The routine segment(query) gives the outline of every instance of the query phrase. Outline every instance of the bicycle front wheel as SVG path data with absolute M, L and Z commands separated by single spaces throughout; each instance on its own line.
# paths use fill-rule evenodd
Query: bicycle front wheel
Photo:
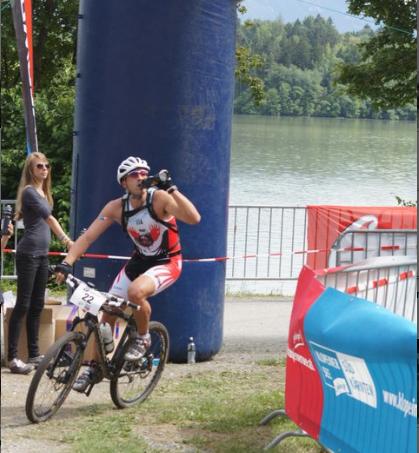
M 126 342 L 120 361 L 117 365 L 116 370 L 116 378 L 112 379 L 110 385 L 110 390 L 112 399 L 115 405 L 120 408 L 125 408 L 144 401 L 151 393 L 159 381 L 169 354 L 169 335 L 167 330 L 164 325 L 158 322 L 152 321 L 149 328 L 151 339 L 151 346 L 140 360 L 135 362 L 128 362 L 123 359 L 124 354 L 129 347 L 129 341 Z
M 71 389 L 82 363 L 83 351 L 82 344 L 85 339 L 85 334 L 76 332 L 69 332 L 62 336 L 48 351 L 36 371 L 30 385 L 26 401 L 26 414 L 29 420 L 34 423 L 45 421 L 52 417 L 62 405 Z

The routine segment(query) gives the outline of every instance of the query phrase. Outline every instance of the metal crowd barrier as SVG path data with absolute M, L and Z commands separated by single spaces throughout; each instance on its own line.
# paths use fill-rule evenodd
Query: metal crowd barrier
M 228 260 L 226 267 L 226 280 L 238 281 L 275 280 L 295 281 L 305 260 L 305 254 L 292 255 L 292 252 L 306 249 L 306 234 L 307 222 L 306 209 L 302 207 L 242 206 L 229 206 L 229 217 L 227 251 L 227 257 L 243 256 L 252 254 L 257 256 L 253 258 Z M 16 272 L 13 255 L 13 274 L 4 275 L 5 255 L 1 255 L 1 277 L 7 279 L 16 279 Z M 8 246 L 15 248 L 17 243 L 17 235 L 15 235 Z M 15 200 L 1 200 L 1 205 L 10 204 L 15 205 Z M 281 252 L 275 256 L 271 252 Z
M 354 263 L 374 257 L 381 256 L 417 255 L 417 230 L 411 229 L 377 229 L 375 230 L 347 230 L 340 235 L 330 251 L 329 260 L 329 267 L 337 266 Z M 348 248 L 348 251 L 343 250 Z
M 230 259 L 226 263 L 226 281 L 233 285 L 249 282 L 253 284 L 274 284 L 278 281 L 293 287 L 307 256 L 307 212 L 305 207 L 279 206 L 246 206 L 230 205 L 229 212 L 227 247 L 227 255 Z M 348 230 L 341 235 L 331 249 L 329 259 L 329 267 L 352 263 L 374 256 L 416 255 L 416 230 Z M 16 279 L 16 272 L 14 257 L 6 257 L 3 253 L 0 260 L 2 278 Z M 9 246 L 15 248 L 23 224 L 17 225 L 17 232 L 11 240 Z M 2 207 L 7 204 L 15 205 L 15 200 L 1 200 Z M 8 276 L 4 273 L 6 259 L 8 263 Z
M 416 287 L 417 265 L 417 256 L 395 256 L 393 257 L 377 257 L 352 265 L 319 272 L 318 278 L 325 287 L 332 287 L 360 298 L 369 300 L 417 324 L 417 291 Z
M 305 207 L 265 206 L 243 206 L 231 205 L 229 209 L 229 217 L 227 247 L 227 257 L 239 257 L 251 255 L 256 255 L 255 258 L 234 259 L 227 261 L 226 280 L 239 280 L 243 281 L 250 280 L 297 280 L 299 272 L 305 261 L 305 255 L 291 253 L 306 249 L 307 214 Z
M 322 445 L 316 440 L 303 430 L 297 427 L 294 431 L 289 431 L 281 433 L 274 438 L 270 443 L 265 446 L 263 450 L 266 451 L 271 449 L 280 444 L 284 440 L 289 437 L 301 437 L 313 440 L 315 442 L 321 447 L 321 451 L 325 453 L 334 453 Z M 279 409 L 273 411 L 262 419 L 259 424 L 260 426 L 264 426 L 268 424 L 272 420 L 277 417 L 285 417 L 289 419 L 284 409 Z
M 416 286 L 417 266 L 416 256 L 396 256 L 382 257 L 371 258 L 356 264 L 321 270 L 316 272 L 316 277 L 326 288 L 331 287 L 355 296 L 375 303 L 398 315 L 402 316 L 413 323 L 417 323 L 416 317 L 417 311 L 417 290 Z M 263 450 L 268 450 L 278 445 L 288 437 L 306 437 L 312 439 L 308 433 L 298 427 L 293 431 L 283 432 L 276 436 Z M 284 409 L 279 409 L 272 412 L 262 419 L 259 425 L 266 425 L 273 419 L 277 417 L 289 417 Z M 320 444 L 324 451 L 331 451 Z

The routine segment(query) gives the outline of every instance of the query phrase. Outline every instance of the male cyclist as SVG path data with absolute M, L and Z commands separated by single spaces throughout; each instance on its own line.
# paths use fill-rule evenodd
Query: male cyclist
M 159 185 L 146 188 L 144 182 L 148 177 L 150 169 L 146 161 L 138 157 L 130 156 L 121 163 L 117 170 L 117 181 L 127 193 L 123 196 L 108 202 L 98 216 L 74 244 L 64 261 L 56 267 L 57 281 L 62 282 L 67 274 L 71 272 L 72 266 L 97 238 L 115 222 L 119 223 L 128 234 L 135 244 L 135 250 L 129 262 L 124 266 L 116 277 L 109 292 L 120 297 L 126 298 L 142 308 L 134 314 L 138 328 L 138 335 L 133 341 L 124 358 L 128 361 L 135 361 L 140 359 L 150 345 L 149 324 L 151 309 L 148 298 L 157 294 L 173 284 L 180 275 L 182 267 L 181 249 L 176 221 L 178 219 L 189 224 L 197 224 L 200 220 L 200 214 L 188 198 L 181 193 L 167 172 L 165 180 L 157 179 Z M 76 381 L 72 388 L 83 393 L 89 385 L 100 380 L 100 371 L 93 361 L 91 365 Z M 114 317 L 104 314 L 101 321 L 114 324 Z

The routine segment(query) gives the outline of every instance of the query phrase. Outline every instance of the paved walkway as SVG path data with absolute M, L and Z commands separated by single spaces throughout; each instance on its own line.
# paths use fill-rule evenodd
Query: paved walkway
M 239 351 L 252 351 L 263 348 L 265 352 L 279 353 L 277 351 L 285 351 L 288 337 L 288 329 L 292 306 L 292 298 L 279 297 L 259 298 L 240 298 L 228 297 L 225 302 L 224 325 L 224 344 L 223 349 Z

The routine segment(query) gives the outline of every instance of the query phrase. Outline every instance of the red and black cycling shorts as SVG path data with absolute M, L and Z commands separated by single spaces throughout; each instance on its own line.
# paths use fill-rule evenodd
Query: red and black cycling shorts
M 116 277 L 109 291 L 112 294 L 127 299 L 128 289 L 132 281 L 141 275 L 145 275 L 149 277 L 153 280 L 155 287 L 152 297 L 170 286 L 179 278 L 182 270 L 182 254 L 177 254 L 174 256 L 161 258 L 157 257 L 143 257 L 136 253 L 130 260 L 121 270 Z

